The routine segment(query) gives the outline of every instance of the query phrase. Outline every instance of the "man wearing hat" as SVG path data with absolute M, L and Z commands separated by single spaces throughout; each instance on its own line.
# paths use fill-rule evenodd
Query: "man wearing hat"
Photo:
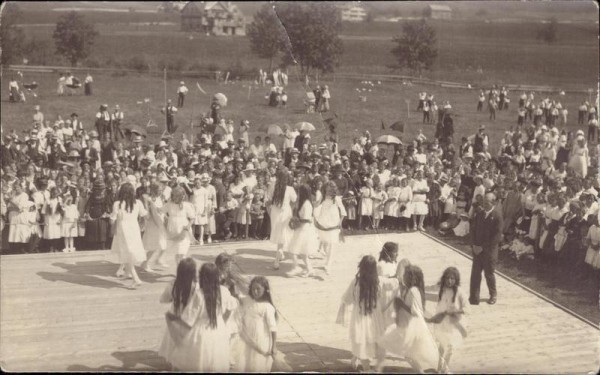
M 124 116 L 123 112 L 120 109 L 118 103 L 115 107 L 110 119 L 110 126 L 111 140 L 116 141 L 121 141 L 124 137 L 123 130 L 122 132 L 121 126 Z
M 99 110 L 96 115 L 96 121 L 95 125 L 96 129 L 99 139 L 104 140 L 106 133 L 110 132 L 111 120 L 111 116 L 108 110 L 108 105 L 102 104 Z
M 167 133 L 172 134 L 176 131 L 177 127 L 174 122 L 174 115 L 177 111 L 177 109 L 172 103 L 171 99 L 168 99 L 165 108 L 161 111 L 165 114 L 166 118 L 167 128 Z
M 6 167 L 6 166 L 10 165 L 17 160 L 17 156 L 18 152 L 14 144 L 12 135 L 6 135 L 4 138 L 4 143 L 1 147 L 1 162 L 2 168 Z
M 184 104 L 185 95 L 187 94 L 189 90 L 188 89 L 185 85 L 184 81 L 181 81 L 180 84 L 179 88 L 177 89 L 178 101 L 177 107 L 182 108 L 183 108 Z

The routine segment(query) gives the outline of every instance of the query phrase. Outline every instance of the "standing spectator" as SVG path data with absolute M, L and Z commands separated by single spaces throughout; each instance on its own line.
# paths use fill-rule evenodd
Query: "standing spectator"
M 120 108 L 118 104 L 114 107 L 114 111 L 111 115 L 111 122 L 110 126 L 111 138 L 112 141 L 120 141 L 124 138 L 124 134 L 121 128 L 122 123 L 124 119 L 124 115 Z
M 110 127 L 111 125 L 111 116 L 108 110 L 108 104 L 101 104 L 99 111 L 96 115 L 96 121 L 95 125 L 97 133 L 98 133 L 99 139 L 103 140 L 105 139 L 105 135 L 111 131 Z
M 430 106 L 428 101 L 423 104 L 423 123 L 429 123 L 430 121 Z
M 319 111 L 320 112 L 328 112 L 330 108 L 330 103 L 331 96 L 327 85 L 325 85 L 322 92 L 321 101 L 321 107 Z
M 166 107 L 165 107 L 162 112 L 166 115 L 166 120 L 167 130 L 169 134 L 173 134 L 176 131 L 177 127 L 175 124 L 175 120 L 174 116 L 177 112 L 177 108 L 172 104 L 171 99 L 168 99 L 167 102 Z
M 180 84 L 179 88 L 177 89 L 178 101 L 177 107 L 182 108 L 183 108 L 184 104 L 185 97 L 186 95 L 189 91 L 188 89 L 185 85 L 184 81 L 181 81 Z
M 498 107 L 498 105 L 496 101 L 496 98 L 493 98 L 489 100 L 488 105 L 489 112 L 490 114 L 489 119 L 491 120 L 495 120 L 496 118 L 496 111 Z
M 597 142 L 599 138 L 599 128 L 598 119 L 593 119 L 588 121 L 588 134 L 587 138 L 588 142 Z
M 41 126 L 44 122 L 44 114 L 41 112 L 40 107 L 39 105 L 35 105 L 34 108 L 35 112 L 33 115 L 33 125 L 36 126 Z
M 481 271 L 484 272 L 490 295 L 489 304 L 495 304 L 497 300 L 496 282 L 494 272 L 498 254 L 498 245 L 502 239 L 503 219 L 500 211 L 496 206 L 496 196 L 492 193 L 487 193 L 484 197 L 481 211 L 477 211 L 473 216 L 471 224 L 471 233 L 473 256 L 473 261 L 471 273 L 470 290 L 469 302 L 474 305 L 478 305 L 480 296 Z
M 92 94 L 92 87 L 93 79 L 89 72 L 88 72 L 84 80 L 84 94 L 87 96 L 91 96 Z
M 86 239 L 88 242 L 93 244 L 94 248 L 105 249 L 106 247 L 106 239 L 108 235 L 108 208 L 106 194 L 106 186 L 102 177 L 97 177 L 93 184 L 89 199 L 85 208 L 85 212 L 84 216 L 87 218 L 86 225 Z
M 481 90 L 479 95 L 477 107 L 477 112 L 481 112 L 483 108 L 483 105 L 485 101 L 485 94 L 483 90 Z
M 66 78 L 64 74 L 65 73 L 60 73 L 60 76 L 58 80 L 57 81 L 57 93 L 59 96 L 63 96 L 65 94 Z
M 321 89 L 319 85 L 318 84 L 313 92 L 315 97 L 315 107 L 316 111 L 320 111 L 322 98 L 322 94 Z

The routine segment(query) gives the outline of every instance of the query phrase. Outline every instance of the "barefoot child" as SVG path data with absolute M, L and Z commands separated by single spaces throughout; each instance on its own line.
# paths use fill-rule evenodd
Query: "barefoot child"
M 235 359 L 236 367 L 236 371 L 243 372 L 270 372 L 273 364 L 273 357 L 277 352 L 276 348 L 277 326 L 277 313 L 273 304 L 268 280 L 262 276 L 257 276 L 251 280 L 248 292 L 250 298 L 244 298 L 241 306 L 240 342 L 241 346 L 238 357 Z
M 466 305 L 464 296 L 459 288 L 460 284 L 460 275 L 458 270 L 454 267 L 448 267 L 443 274 L 440 283 L 440 288 L 437 307 L 436 308 L 436 314 L 430 321 L 434 322 L 434 335 L 439 343 L 440 357 L 440 362 L 438 368 L 438 372 L 447 371 L 453 351 L 458 348 L 467 334 L 464 324 L 464 309 Z

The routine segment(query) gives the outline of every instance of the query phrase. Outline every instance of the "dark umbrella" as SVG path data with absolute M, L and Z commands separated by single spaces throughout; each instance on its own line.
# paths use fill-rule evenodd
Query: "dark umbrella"
M 146 129 L 134 124 L 131 124 L 124 127 L 124 133 L 127 135 L 132 134 L 132 133 L 146 137 L 147 135 Z
M 400 132 L 404 132 L 404 128 L 405 126 L 404 122 L 400 121 L 398 121 L 394 123 L 389 128 Z

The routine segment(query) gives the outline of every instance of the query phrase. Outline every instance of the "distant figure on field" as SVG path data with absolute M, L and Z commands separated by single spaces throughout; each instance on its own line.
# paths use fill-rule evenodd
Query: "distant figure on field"
M 184 81 L 182 81 L 181 80 L 180 85 L 177 91 L 178 97 L 178 103 L 177 107 L 182 108 L 184 105 L 185 96 L 188 92 L 189 91 L 187 87 L 185 85 Z
M 87 75 L 84 81 L 84 92 L 86 96 L 91 96 L 92 94 L 92 87 L 93 79 L 92 77 L 88 72 Z

